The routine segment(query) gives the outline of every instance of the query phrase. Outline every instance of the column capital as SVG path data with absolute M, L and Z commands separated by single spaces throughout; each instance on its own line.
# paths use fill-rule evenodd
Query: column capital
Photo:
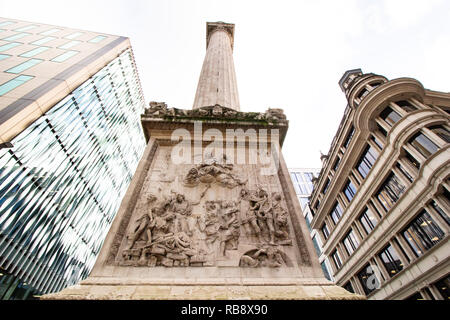
M 226 31 L 230 38 L 231 47 L 233 50 L 234 42 L 234 31 L 235 25 L 231 23 L 227 23 L 219 21 L 220 22 L 207 22 L 206 25 L 207 30 L 206 31 L 206 48 L 208 48 L 210 38 L 212 34 L 216 31 L 222 30 Z

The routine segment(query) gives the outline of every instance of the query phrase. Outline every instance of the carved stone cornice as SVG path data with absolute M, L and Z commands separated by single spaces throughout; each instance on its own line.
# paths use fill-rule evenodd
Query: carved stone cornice
M 235 25 L 230 23 L 218 22 L 207 22 L 206 39 L 206 48 L 208 48 L 209 42 L 210 39 L 212 34 L 217 31 L 226 31 L 230 38 L 231 47 L 233 50 L 234 44 L 234 29 Z

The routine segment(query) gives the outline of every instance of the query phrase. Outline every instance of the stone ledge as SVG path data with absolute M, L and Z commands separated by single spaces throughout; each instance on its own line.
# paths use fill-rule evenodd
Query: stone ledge
M 178 286 L 163 285 L 88 285 L 82 284 L 69 287 L 60 292 L 44 295 L 39 298 L 42 300 L 237 300 L 235 299 L 250 300 L 365 300 L 365 297 L 347 292 L 344 288 L 333 285 L 220 285 L 176 285 Z

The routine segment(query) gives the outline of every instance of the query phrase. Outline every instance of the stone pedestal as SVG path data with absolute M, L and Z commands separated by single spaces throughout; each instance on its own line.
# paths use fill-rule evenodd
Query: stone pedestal
M 153 103 L 141 118 L 148 145 L 89 277 L 78 285 L 67 288 L 58 293 L 43 295 L 41 299 L 304 299 L 359 299 L 363 298 L 334 285 L 325 279 L 320 266 L 286 166 L 280 150 L 289 124 L 281 109 L 270 109 L 264 113 L 246 113 L 219 106 L 204 107 L 192 110 L 170 109 L 163 103 Z

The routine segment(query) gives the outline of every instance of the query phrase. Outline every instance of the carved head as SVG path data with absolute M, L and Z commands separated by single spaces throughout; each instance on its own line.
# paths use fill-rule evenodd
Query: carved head
M 186 199 L 185 198 L 183 194 L 177 194 L 176 198 L 177 202 L 181 203 L 182 202 Z

